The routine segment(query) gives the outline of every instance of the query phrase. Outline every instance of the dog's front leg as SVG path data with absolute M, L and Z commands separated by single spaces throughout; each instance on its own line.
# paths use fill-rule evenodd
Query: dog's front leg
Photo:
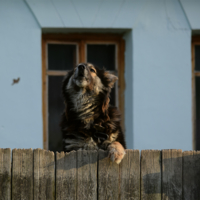
M 92 137 L 88 138 L 85 142 L 85 143 L 83 147 L 84 150 L 98 150 L 98 146 L 97 145 L 94 141 Z
M 120 163 L 123 158 L 125 154 L 125 150 L 124 148 L 119 142 L 115 141 L 116 142 L 112 142 L 108 147 L 109 155 L 108 155 L 111 160 L 112 161 L 117 163 L 118 164 Z

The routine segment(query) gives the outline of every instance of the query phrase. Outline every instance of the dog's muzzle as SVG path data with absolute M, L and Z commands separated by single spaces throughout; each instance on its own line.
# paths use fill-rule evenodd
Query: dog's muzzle
M 78 66 L 78 76 L 83 77 L 84 77 L 86 67 L 85 66 L 81 64 L 81 65 Z

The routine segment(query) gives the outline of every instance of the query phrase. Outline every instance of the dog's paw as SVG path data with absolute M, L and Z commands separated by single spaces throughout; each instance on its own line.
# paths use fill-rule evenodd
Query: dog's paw
M 114 142 L 112 143 L 108 146 L 108 150 L 109 152 L 108 157 L 109 157 L 111 161 L 116 162 L 118 164 L 120 163 L 123 158 L 125 154 L 125 150 L 122 145 L 118 142 Z
M 85 150 L 98 150 L 98 146 L 97 145 L 92 138 L 88 138 L 88 140 L 86 140 L 84 145 L 83 148 Z

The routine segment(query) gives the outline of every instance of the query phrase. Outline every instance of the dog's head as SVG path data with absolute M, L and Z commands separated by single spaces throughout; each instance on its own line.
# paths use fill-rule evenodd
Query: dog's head
M 114 75 L 103 69 L 100 69 L 94 66 L 93 64 L 89 63 L 79 63 L 74 69 L 69 72 L 68 73 L 64 79 L 63 84 L 62 91 L 65 99 L 65 103 L 67 106 L 67 103 L 71 100 L 68 98 L 75 98 L 74 101 L 78 100 L 74 94 L 85 95 L 83 94 L 95 96 L 95 101 L 100 101 L 103 113 L 105 113 L 108 108 L 109 102 L 110 101 L 109 97 L 111 90 L 111 89 L 118 78 Z
M 102 70 L 99 69 L 92 64 L 90 63 L 79 63 L 81 64 L 77 65 L 75 69 L 71 71 L 71 73 L 67 76 L 69 79 L 65 89 L 68 89 L 73 88 L 77 90 L 81 90 L 85 89 L 88 90 L 93 91 L 98 94 L 98 93 L 104 89 L 108 89 L 113 87 L 115 82 L 118 78 L 114 75 L 109 73 L 108 71 Z

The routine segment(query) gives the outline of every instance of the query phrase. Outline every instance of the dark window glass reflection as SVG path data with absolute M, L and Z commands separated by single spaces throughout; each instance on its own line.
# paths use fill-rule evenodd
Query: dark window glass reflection
M 87 47 L 87 62 L 89 62 L 99 67 L 100 68 L 106 68 L 106 70 L 115 70 L 115 64 L 116 66 L 115 59 L 115 45 L 111 44 L 88 44 Z
M 200 150 L 200 77 L 196 77 L 196 150 Z
M 71 70 L 76 64 L 76 45 L 62 44 L 48 44 L 48 69 L 51 70 Z
M 200 45 L 196 45 L 195 48 L 195 69 L 196 71 L 200 71 Z
M 59 124 L 60 124 L 61 116 L 62 113 L 64 109 L 64 105 L 61 93 L 61 88 L 63 77 L 64 76 L 49 76 L 48 79 L 49 88 L 48 91 L 48 109 L 49 113 L 48 117 L 49 145 L 49 150 L 54 151 L 61 151 L 62 149 L 62 135 Z

